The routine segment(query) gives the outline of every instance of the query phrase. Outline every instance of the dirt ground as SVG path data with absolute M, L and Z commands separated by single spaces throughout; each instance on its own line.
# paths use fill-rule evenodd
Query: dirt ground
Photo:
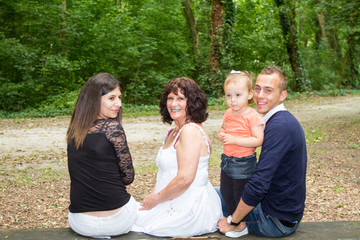
M 69 179 L 67 171 L 67 164 L 65 135 L 69 120 L 69 116 L 51 118 L 23 119 L 0 119 L 0 229 L 67 227 L 67 217 L 69 201 Z M 303 221 L 360 221 L 360 96 L 353 95 L 340 97 L 313 97 L 302 99 L 286 101 L 285 106 L 301 123 L 306 134 L 308 151 L 307 186 L 307 193 L 306 206 Z M 155 181 L 156 167 L 154 163 L 157 151 L 166 132 L 171 127 L 162 123 L 159 116 L 154 117 L 124 118 L 123 123 L 136 170 L 136 178 L 134 182 L 129 188 L 130 193 L 139 201 L 149 192 Z M 219 156 L 221 152 L 221 144 L 216 138 L 217 132 L 221 125 L 223 111 L 211 111 L 209 119 L 204 124 L 212 142 L 213 150 L 209 171 L 211 180 L 214 185 L 219 185 Z

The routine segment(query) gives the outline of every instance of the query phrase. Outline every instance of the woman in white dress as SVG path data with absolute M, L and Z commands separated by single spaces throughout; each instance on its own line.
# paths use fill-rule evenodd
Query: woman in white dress
M 186 237 L 200 235 L 217 231 L 217 222 L 223 218 L 220 199 L 208 178 L 208 164 L 211 148 L 208 136 L 202 125 L 208 116 L 207 110 L 207 99 L 201 88 L 191 79 L 182 77 L 174 79 L 167 84 L 163 92 L 160 102 L 160 112 L 164 123 L 170 123 L 175 122 L 175 127 L 170 130 L 164 140 L 163 146 L 159 150 L 156 160 L 158 169 L 156 185 L 151 193 L 144 198 L 140 208 L 139 214 L 132 231 L 141 232 L 156 236 L 169 237 L 181 236 Z

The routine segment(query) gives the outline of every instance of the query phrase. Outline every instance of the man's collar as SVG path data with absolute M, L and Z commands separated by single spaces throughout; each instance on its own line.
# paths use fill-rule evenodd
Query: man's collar
M 281 103 L 281 104 L 275 107 L 268 112 L 263 118 L 264 123 L 266 124 L 266 123 L 271 117 L 272 116 L 279 111 L 286 111 L 286 110 L 283 103 Z

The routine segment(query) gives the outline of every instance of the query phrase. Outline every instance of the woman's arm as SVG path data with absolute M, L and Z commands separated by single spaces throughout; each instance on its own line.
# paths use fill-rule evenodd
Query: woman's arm
M 178 170 L 177 174 L 173 180 L 161 191 L 155 194 L 150 194 L 144 198 L 141 210 L 148 210 L 154 207 L 160 203 L 173 199 L 182 195 L 189 187 L 193 181 L 195 177 L 202 148 L 204 148 L 205 143 L 201 134 L 199 130 L 195 126 L 189 125 L 184 127 L 176 144 L 177 159 L 178 165 Z
M 132 159 L 129 148 L 127 144 L 126 136 L 124 130 L 120 124 L 120 123 L 114 121 L 109 124 L 109 126 L 106 131 L 106 135 L 109 140 L 114 146 L 116 154 L 119 160 L 118 164 L 120 168 L 121 176 L 122 180 L 125 185 L 128 185 L 132 183 L 134 179 L 135 174 Z

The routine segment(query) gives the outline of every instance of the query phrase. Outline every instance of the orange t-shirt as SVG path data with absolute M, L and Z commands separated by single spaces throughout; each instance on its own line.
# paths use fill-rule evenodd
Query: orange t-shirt
M 252 137 L 251 128 L 257 125 L 264 125 L 264 122 L 260 114 L 254 109 L 250 107 L 250 109 L 247 113 L 240 115 L 233 114 L 233 110 L 230 108 L 224 113 L 223 120 L 225 129 L 225 133 L 240 137 Z M 236 145 L 224 145 L 223 149 L 223 153 L 228 156 L 231 156 L 239 158 L 249 156 L 253 154 L 256 148 L 251 148 L 243 147 Z

